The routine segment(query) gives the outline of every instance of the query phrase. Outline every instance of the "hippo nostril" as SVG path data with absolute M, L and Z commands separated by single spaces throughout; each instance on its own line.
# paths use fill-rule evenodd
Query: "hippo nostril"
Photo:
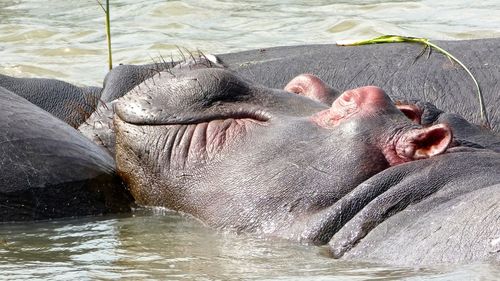
M 350 90 L 345 92 L 338 98 L 332 103 L 331 110 L 335 111 L 339 111 L 341 108 L 343 112 L 344 111 L 348 110 L 349 111 L 354 109 L 358 107 L 360 102 L 359 101 L 360 99 L 356 90 Z
M 353 91 L 348 91 L 344 93 L 341 96 L 340 102 L 343 102 L 344 104 L 348 104 L 356 102 L 359 98 L 360 97 L 356 97 L 357 92 Z
M 383 108 L 387 108 L 392 102 L 385 92 L 381 88 L 374 86 L 367 86 L 347 91 L 341 96 L 343 99 L 355 104 L 359 107 L 363 107 L 364 109 L 371 110 L 379 109 Z
M 367 117 L 372 117 L 377 112 L 388 111 L 392 108 L 396 109 L 392 104 L 391 100 L 381 88 L 374 86 L 368 86 L 360 88 L 353 89 L 345 92 L 333 102 L 329 110 L 322 111 L 312 117 L 312 121 L 325 128 L 330 128 L 335 126 L 342 121 L 350 118 L 355 115 Z
M 351 102 L 351 94 L 343 94 L 340 99 L 339 101 L 342 102 Z

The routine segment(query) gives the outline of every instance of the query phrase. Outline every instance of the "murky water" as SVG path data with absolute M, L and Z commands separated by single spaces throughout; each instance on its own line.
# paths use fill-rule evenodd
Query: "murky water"
M 312 246 L 306 246 L 275 239 L 268 239 L 251 236 L 217 232 L 203 226 L 195 220 L 167 211 L 143 211 L 135 211 L 134 216 L 120 216 L 22 224 L 0 225 L 0 279 L 31 279 L 40 278 L 54 280 L 93 280 L 97 279 L 162 280 L 393 280 L 398 279 L 417 280 L 496 280 L 500 271 L 492 265 L 478 264 L 456 267 L 424 268 L 397 268 L 365 263 L 358 263 L 339 261 L 327 257 L 325 249 Z
M 341 262 L 328 258 L 322 248 L 300 245 L 287 241 L 262 239 L 258 237 L 215 232 L 192 219 L 169 212 L 140 210 L 129 216 L 116 216 L 47 222 L 0 225 L 0 279 L 94 280 L 99 279 L 224 280 L 392 280 L 496 280 L 500 279 L 500 269 L 492 265 L 480 264 L 452 267 L 420 268 L 397 268 L 373 264 Z M 461 1 L 378 1 L 374 0 L 342 1 L 243 0 L 169 1 L 152 0 L 146 1 L 121 0 L 111 2 L 111 12 L 114 63 L 147 63 L 160 56 L 177 55 L 176 45 L 209 53 L 221 53 L 263 47 L 317 43 L 331 43 L 341 39 L 367 38 L 383 34 L 397 34 L 427 37 L 433 39 L 462 39 L 500 37 L 500 0 Z M 52 77 L 83 85 L 100 85 L 107 69 L 103 12 L 94 0 L 0 0 L 0 73 L 23 77 Z

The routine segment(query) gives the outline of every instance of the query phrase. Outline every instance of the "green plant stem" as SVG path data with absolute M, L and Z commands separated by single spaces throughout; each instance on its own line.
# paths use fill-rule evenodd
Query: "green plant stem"
M 111 70 L 113 66 L 112 59 L 111 37 L 110 28 L 110 15 L 109 0 L 106 0 L 106 7 L 104 7 L 100 1 L 101 0 L 97 0 L 97 2 L 101 7 L 103 10 L 105 14 L 106 36 L 107 38 L 108 62 L 108 66 L 109 70 Z
M 468 74 L 472 79 L 476 87 L 480 108 L 480 115 L 482 120 L 484 124 L 487 128 L 491 128 L 490 125 L 488 115 L 485 107 L 484 100 L 480 87 L 477 81 L 469 69 L 460 61 L 450 53 L 442 48 L 431 42 L 428 39 L 424 38 L 411 37 L 394 35 L 385 35 L 371 39 L 351 42 L 339 42 L 336 44 L 343 46 L 355 46 L 371 44 L 388 43 L 393 43 L 408 42 L 419 43 L 432 48 L 440 52 L 446 56 L 451 60 L 459 64 Z
M 111 38 L 110 27 L 110 15 L 109 0 L 106 0 L 106 33 L 107 37 L 108 57 L 108 64 L 109 70 L 111 70 L 113 66 L 112 59 Z

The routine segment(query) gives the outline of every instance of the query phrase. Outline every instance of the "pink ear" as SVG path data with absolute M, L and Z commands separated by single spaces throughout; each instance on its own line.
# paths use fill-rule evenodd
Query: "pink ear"
M 415 123 L 420 124 L 421 124 L 421 120 L 422 112 L 417 106 L 410 104 L 396 104 L 396 107 L 411 120 Z
M 406 132 L 398 139 L 395 148 L 395 152 L 402 162 L 428 158 L 445 152 L 452 140 L 452 132 L 448 125 L 444 124 L 438 124 L 425 128 L 413 129 Z

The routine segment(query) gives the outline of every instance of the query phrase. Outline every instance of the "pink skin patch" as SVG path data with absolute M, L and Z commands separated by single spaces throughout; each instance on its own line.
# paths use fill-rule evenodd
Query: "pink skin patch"
M 314 75 L 310 74 L 301 74 L 290 81 L 284 88 L 285 91 L 291 92 L 300 95 L 305 96 L 314 100 L 324 103 L 328 103 L 331 94 L 329 90 L 327 85 L 319 78 Z
M 226 147 L 231 145 L 237 140 L 242 138 L 252 127 L 259 125 L 264 125 L 266 123 L 249 118 L 244 118 L 240 119 L 234 118 L 217 119 L 202 123 L 183 125 L 173 125 L 176 126 L 184 126 L 185 130 L 179 131 L 182 136 L 178 140 L 172 144 L 172 151 L 171 155 L 180 156 L 170 161 L 176 164 L 183 169 L 187 165 L 192 165 L 202 163 L 208 160 L 212 159 Z
M 375 112 L 388 108 L 392 103 L 383 90 L 375 86 L 367 86 L 346 91 L 334 101 L 330 109 L 324 110 L 312 116 L 311 120 L 318 125 L 324 128 L 331 128 L 337 125 L 341 122 L 350 118 L 355 115 L 360 114 L 368 116 L 373 116 Z
M 444 152 L 452 141 L 452 135 L 451 130 L 447 124 L 438 124 L 430 127 L 411 130 L 407 132 L 397 141 L 395 149 L 397 154 L 402 158 L 410 159 L 414 160 L 427 158 Z
M 411 161 L 429 158 L 444 153 L 451 144 L 453 137 L 452 131 L 447 124 L 437 124 L 432 126 L 423 128 L 414 128 L 403 131 L 390 142 L 382 146 L 382 151 L 390 165 L 393 166 Z

